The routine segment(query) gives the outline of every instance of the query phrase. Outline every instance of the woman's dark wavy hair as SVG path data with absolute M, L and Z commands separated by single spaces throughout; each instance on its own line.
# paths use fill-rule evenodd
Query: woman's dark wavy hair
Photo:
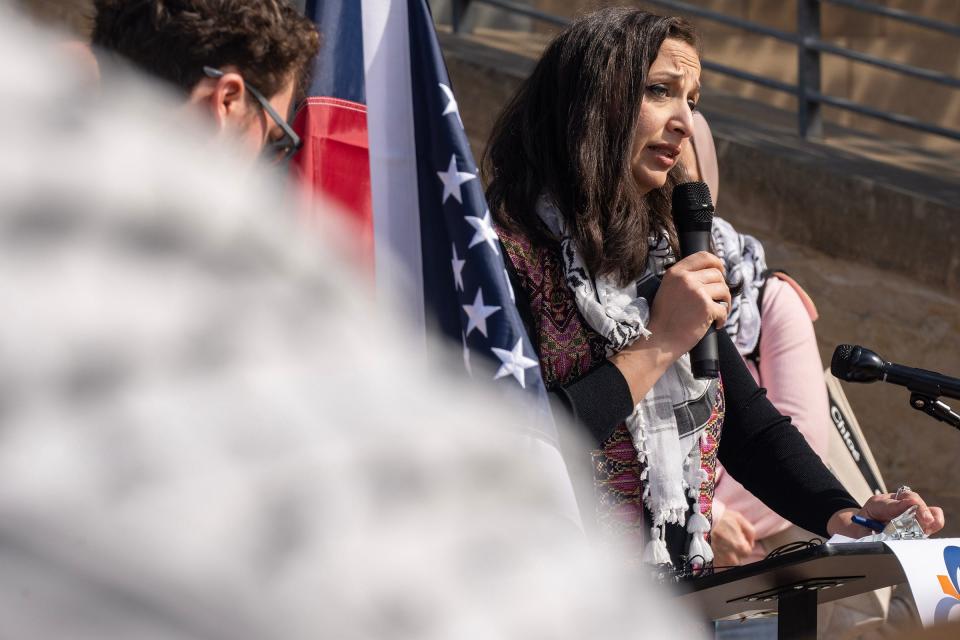
M 613 275 L 623 285 L 644 272 L 650 236 L 663 229 L 677 246 L 670 211 L 670 196 L 682 170 L 679 164 L 662 188 L 643 194 L 631 171 L 631 149 L 649 69 L 665 39 L 673 37 L 699 48 L 698 38 L 692 25 L 680 18 L 658 16 L 635 9 L 617 8 L 593 12 L 572 24 L 553 40 L 529 77 L 524 81 L 497 120 L 483 159 L 483 174 L 488 183 L 486 195 L 496 221 L 506 229 L 522 232 L 535 241 L 550 241 L 550 236 L 536 214 L 536 200 L 543 193 L 552 199 L 566 219 L 587 266 L 594 275 Z

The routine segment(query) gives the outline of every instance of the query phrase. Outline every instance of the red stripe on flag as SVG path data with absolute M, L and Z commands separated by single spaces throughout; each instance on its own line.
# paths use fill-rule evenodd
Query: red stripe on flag
M 362 104 L 330 97 L 309 97 L 298 111 L 293 126 L 303 141 L 303 146 L 292 162 L 294 172 L 299 175 L 309 195 L 319 193 L 340 205 L 358 227 L 363 250 L 372 262 L 373 250 L 373 226 L 367 122 L 367 107 Z

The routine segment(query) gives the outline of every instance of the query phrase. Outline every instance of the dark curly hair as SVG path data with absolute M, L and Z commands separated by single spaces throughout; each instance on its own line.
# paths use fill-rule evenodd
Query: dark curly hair
M 299 83 L 303 82 L 309 65 L 319 49 L 319 35 L 313 23 L 284 0 L 94 0 L 96 12 L 91 43 L 101 50 L 118 54 L 140 68 L 189 92 L 203 76 L 203 65 L 219 68 L 228 65 L 236 66 L 247 81 L 269 97 L 278 94 L 292 77 Z
M 681 18 L 658 16 L 635 9 L 615 8 L 597 11 L 578 20 L 555 37 L 528 78 L 522 83 L 494 125 L 482 163 L 488 203 L 497 223 L 543 243 L 551 240 L 535 211 L 539 195 L 550 196 L 566 220 L 587 266 L 594 275 L 612 275 L 623 284 L 637 277 L 645 269 L 649 237 L 665 230 L 676 250 L 676 237 L 670 214 L 670 194 L 684 171 L 680 163 L 671 171 L 664 187 L 644 194 L 635 181 L 630 167 L 631 149 L 649 69 L 666 38 L 680 39 L 700 49 L 693 26 Z

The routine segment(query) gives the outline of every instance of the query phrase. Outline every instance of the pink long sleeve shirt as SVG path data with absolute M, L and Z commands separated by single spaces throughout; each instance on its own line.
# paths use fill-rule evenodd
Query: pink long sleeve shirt
M 759 372 L 752 361 L 746 361 L 747 367 L 759 384 L 767 389 L 769 399 L 780 412 L 790 417 L 817 454 L 826 459 L 830 425 L 827 393 L 823 378 L 823 367 L 818 350 L 810 311 L 792 285 L 778 278 L 770 278 L 766 285 L 762 302 L 762 329 L 759 354 Z M 757 541 L 790 528 L 790 523 L 769 509 L 722 468 L 718 466 L 718 477 L 713 505 L 714 523 L 720 519 L 727 508 L 739 511 L 755 526 Z M 767 554 L 759 542 L 744 563 L 760 560 Z

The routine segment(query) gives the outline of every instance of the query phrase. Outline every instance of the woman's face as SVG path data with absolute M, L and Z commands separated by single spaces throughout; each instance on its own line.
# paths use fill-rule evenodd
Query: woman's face
M 693 134 L 692 112 L 699 98 L 701 65 L 696 50 L 688 43 L 675 39 L 666 39 L 662 45 L 656 59 L 649 69 L 631 154 L 631 166 L 634 177 L 644 193 L 665 185 L 668 173 L 679 160 L 682 143 Z

